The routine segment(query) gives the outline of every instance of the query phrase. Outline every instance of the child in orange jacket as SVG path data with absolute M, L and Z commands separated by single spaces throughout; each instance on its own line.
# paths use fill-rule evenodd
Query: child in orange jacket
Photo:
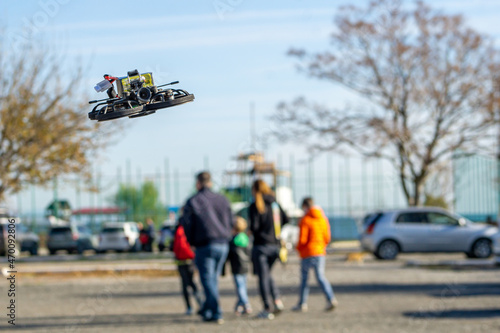
M 300 233 L 297 248 L 301 258 L 301 275 L 300 298 L 298 304 L 291 310 L 305 312 L 307 309 L 307 300 L 309 292 L 309 288 L 307 284 L 309 270 L 313 268 L 318 282 L 327 299 L 327 304 L 326 311 L 333 311 L 338 304 L 330 284 L 326 279 L 324 274 L 326 249 L 331 240 L 331 235 L 329 222 L 321 208 L 314 205 L 313 198 L 307 197 L 302 201 L 302 208 L 305 214 L 299 223 Z

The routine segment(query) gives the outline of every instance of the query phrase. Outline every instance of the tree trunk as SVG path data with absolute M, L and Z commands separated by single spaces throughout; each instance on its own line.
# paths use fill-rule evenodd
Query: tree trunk
M 415 178 L 417 179 L 413 179 L 413 183 L 414 187 L 413 191 L 413 195 L 411 198 L 411 203 L 410 201 L 408 202 L 410 206 L 420 206 L 421 204 L 421 195 L 423 191 L 424 179 L 420 178 Z
M 408 204 L 411 206 L 411 202 L 412 198 L 410 192 L 406 183 L 406 179 L 404 174 L 401 170 L 399 174 L 402 190 L 403 188 L 403 194 L 404 194 Z
M 6 191 L 6 189 L 2 184 L 0 187 L 0 206 L 3 202 L 4 203 Z

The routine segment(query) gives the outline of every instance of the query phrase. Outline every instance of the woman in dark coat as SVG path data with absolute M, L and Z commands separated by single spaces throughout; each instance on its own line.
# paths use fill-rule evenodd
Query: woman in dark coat
M 254 273 L 258 275 L 259 284 L 259 288 L 264 308 L 262 312 L 258 315 L 259 318 L 270 319 L 274 318 L 273 312 L 277 313 L 282 311 L 284 307 L 280 297 L 280 293 L 271 274 L 272 266 L 279 257 L 281 226 L 288 222 L 288 218 L 282 209 L 276 201 L 274 193 L 266 183 L 262 180 L 257 180 L 253 183 L 252 190 L 252 194 L 255 200 L 249 207 L 249 217 L 250 227 L 249 229 L 253 236 L 254 240 L 252 252 L 252 260 L 254 268 Z M 271 297 L 273 302 L 271 307 Z

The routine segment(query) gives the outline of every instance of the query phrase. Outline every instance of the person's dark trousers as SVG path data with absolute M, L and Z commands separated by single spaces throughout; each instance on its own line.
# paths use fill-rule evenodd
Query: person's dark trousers
M 178 270 L 181 277 L 182 285 L 182 291 L 185 301 L 186 305 L 186 309 L 188 310 L 192 309 L 190 300 L 189 291 L 188 287 L 192 289 L 193 296 L 194 296 L 197 302 L 200 307 L 202 306 L 200 297 L 198 289 L 193 279 L 194 271 L 194 263 L 189 263 L 187 264 L 182 264 L 178 265 Z
M 151 237 L 149 237 L 147 245 L 147 251 L 149 252 L 153 252 L 153 245 L 154 239 Z
M 205 301 L 199 314 L 206 320 L 213 320 L 222 319 L 222 311 L 219 302 L 219 277 L 228 254 L 229 247 L 228 243 L 219 243 L 213 242 L 206 246 L 196 248 L 195 258 L 195 262 L 198 270 L 205 295 Z
M 259 284 L 259 288 L 265 311 L 271 311 L 271 298 L 275 301 L 280 298 L 280 293 L 271 275 L 271 270 L 273 265 L 279 256 L 279 247 L 276 245 L 258 245 L 253 247 L 252 254 L 252 259 L 254 267 L 254 271 L 258 276 Z

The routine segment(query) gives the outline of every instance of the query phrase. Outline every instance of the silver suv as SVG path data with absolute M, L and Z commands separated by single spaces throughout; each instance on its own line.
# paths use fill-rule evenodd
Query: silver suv
M 86 250 L 95 250 L 97 245 L 97 237 L 91 234 L 90 230 L 83 226 L 78 226 L 74 224 L 70 224 L 65 226 L 54 226 L 49 230 L 47 240 L 47 247 L 51 255 L 55 255 L 58 250 L 65 250 L 69 253 L 75 253 L 81 254 Z
M 492 253 L 493 245 L 500 243 L 500 236 L 498 228 L 493 226 L 474 223 L 460 216 L 439 208 L 424 207 L 420 208 L 411 208 L 376 212 L 366 216 L 363 222 L 363 228 L 360 238 L 363 249 L 372 253 L 379 259 L 395 259 L 400 252 L 462 252 L 471 258 L 489 258 Z

